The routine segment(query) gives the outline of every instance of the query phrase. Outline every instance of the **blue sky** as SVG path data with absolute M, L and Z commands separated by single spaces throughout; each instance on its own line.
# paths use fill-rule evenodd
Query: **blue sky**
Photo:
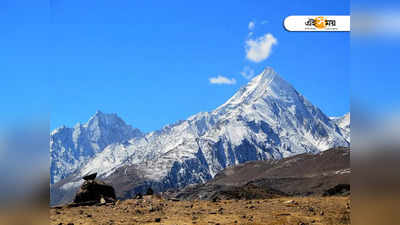
M 222 104 L 242 86 L 249 81 L 240 74 L 244 68 L 251 68 L 257 75 L 265 66 L 271 66 L 300 92 L 328 115 L 337 116 L 348 112 L 350 108 L 349 58 L 350 42 L 348 33 L 334 32 L 327 33 L 287 32 L 282 26 L 284 17 L 290 15 L 328 14 L 343 15 L 349 14 L 349 1 L 217 1 L 166 1 L 78 0 L 38 1 L 5 1 L 0 3 L 2 34 L 0 38 L 0 72 L 2 79 L 0 94 L 3 104 L 8 110 L 1 112 L 2 119 L 15 119 L 22 115 L 32 115 L 41 114 L 50 115 L 51 129 L 64 125 L 72 126 L 78 122 L 85 122 L 98 110 L 109 113 L 117 113 L 128 123 L 145 131 L 151 131 L 201 111 L 210 111 Z M 246 57 L 246 40 L 254 40 L 270 33 L 278 43 L 272 46 L 269 56 L 256 63 Z M 235 84 L 210 84 L 209 78 L 222 76 L 235 80 Z M 256 24 L 250 32 L 249 24 L 252 20 Z

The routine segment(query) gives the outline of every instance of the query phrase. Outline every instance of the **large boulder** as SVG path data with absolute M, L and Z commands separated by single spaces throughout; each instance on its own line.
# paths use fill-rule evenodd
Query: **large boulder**
M 80 188 L 76 194 L 74 199 L 74 203 L 77 204 L 82 204 L 86 205 L 102 203 L 109 202 L 114 202 L 116 199 L 115 191 L 113 187 L 103 182 L 98 180 L 94 180 L 95 176 L 94 177 L 90 177 L 90 179 L 85 179 L 85 181 Z

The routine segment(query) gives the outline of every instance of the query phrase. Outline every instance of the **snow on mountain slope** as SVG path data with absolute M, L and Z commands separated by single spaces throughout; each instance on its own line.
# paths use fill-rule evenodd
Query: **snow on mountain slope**
M 339 117 L 330 117 L 331 120 L 340 128 L 341 128 L 342 133 L 346 140 L 350 142 L 350 113 L 351 112 L 347 113 L 343 116 Z
M 344 116 L 338 117 L 330 117 L 330 119 L 334 121 L 340 128 L 345 129 L 350 129 L 350 113 L 346 113 Z
M 73 182 L 78 182 L 82 176 L 96 171 L 99 177 L 105 178 L 112 177 L 116 181 L 120 175 L 117 170 L 122 167 L 126 168 L 131 167 L 140 172 L 143 179 L 148 180 L 148 184 L 157 190 L 180 187 L 194 183 L 200 183 L 210 179 L 226 167 L 253 160 L 277 159 L 307 152 L 315 153 L 339 146 L 349 146 L 349 142 L 344 137 L 340 128 L 285 81 L 272 68 L 266 68 L 262 73 L 253 79 L 224 104 L 211 112 L 201 112 L 183 121 L 167 126 L 160 130 L 152 132 L 141 138 L 132 139 L 126 142 L 111 144 L 86 163 L 69 178 Z M 142 190 L 136 187 L 132 178 L 132 190 Z
M 99 111 L 87 122 L 83 125 L 79 123 L 73 128 L 68 128 L 64 126 L 53 131 L 50 136 L 51 169 L 50 167 L 51 179 L 51 184 L 52 184 L 66 177 L 84 164 L 90 159 L 103 150 L 108 145 L 125 141 L 135 138 L 141 137 L 144 135 L 137 129 L 135 129 L 128 125 L 115 114 L 105 114 Z

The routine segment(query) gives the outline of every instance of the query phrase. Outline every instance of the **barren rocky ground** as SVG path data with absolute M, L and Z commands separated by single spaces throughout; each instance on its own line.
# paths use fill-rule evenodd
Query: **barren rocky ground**
M 350 197 L 334 196 L 336 197 L 283 197 L 270 199 L 248 200 L 226 200 L 214 201 L 198 200 L 188 201 L 166 200 L 159 197 L 151 196 L 146 196 L 142 199 L 131 199 L 110 204 L 106 204 L 95 206 L 90 206 L 70 207 L 66 206 L 50 208 L 50 224 L 55 225 L 103 225 L 124 224 L 128 225 L 137 224 L 175 224 L 179 225 L 188 224 L 254 224 L 277 225 L 317 225 L 350 224 Z

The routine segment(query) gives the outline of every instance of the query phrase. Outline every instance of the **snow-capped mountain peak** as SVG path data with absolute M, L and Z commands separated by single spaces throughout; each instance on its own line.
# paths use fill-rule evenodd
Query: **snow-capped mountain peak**
M 238 92 L 231 97 L 227 102 L 219 107 L 214 111 L 223 114 L 225 112 L 244 105 L 249 105 L 256 104 L 260 99 L 264 99 L 268 101 L 273 101 L 277 100 L 282 101 L 290 101 L 297 98 L 298 94 L 296 90 L 287 82 L 274 71 L 271 67 L 267 67 L 259 75 L 255 77 L 246 85 L 240 88 Z
M 107 127 L 117 125 L 121 125 L 126 126 L 125 122 L 115 114 L 106 114 L 102 112 L 99 110 L 97 110 L 95 114 L 82 126 L 87 127 L 89 127 L 101 129 L 105 127 Z
M 54 183 L 67 176 L 86 163 L 90 159 L 104 150 L 104 148 L 111 144 L 127 141 L 133 138 L 138 138 L 143 136 L 143 133 L 139 130 L 131 127 L 115 114 L 107 114 L 97 111 L 95 115 L 90 118 L 89 121 L 83 124 L 77 123 L 72 129 L 65 126 L 56 129 L 51 133 L 50 140 L 51 166 L 51 183 Z
M 229 107 L 231 108 L 235 106 L 243 103 L 247 103 L 254 99 L 261 96 L 262 95 L 267 91 L 269 86 L 274 80 L 277 75 L 275 71 L 271 68 L 266 68 L 262 73 L 255 77 L 246 85 L 240 88 L 238 92 L 234 95 L 224 104 L 220 106 L 217 110 L 225 107 Z

